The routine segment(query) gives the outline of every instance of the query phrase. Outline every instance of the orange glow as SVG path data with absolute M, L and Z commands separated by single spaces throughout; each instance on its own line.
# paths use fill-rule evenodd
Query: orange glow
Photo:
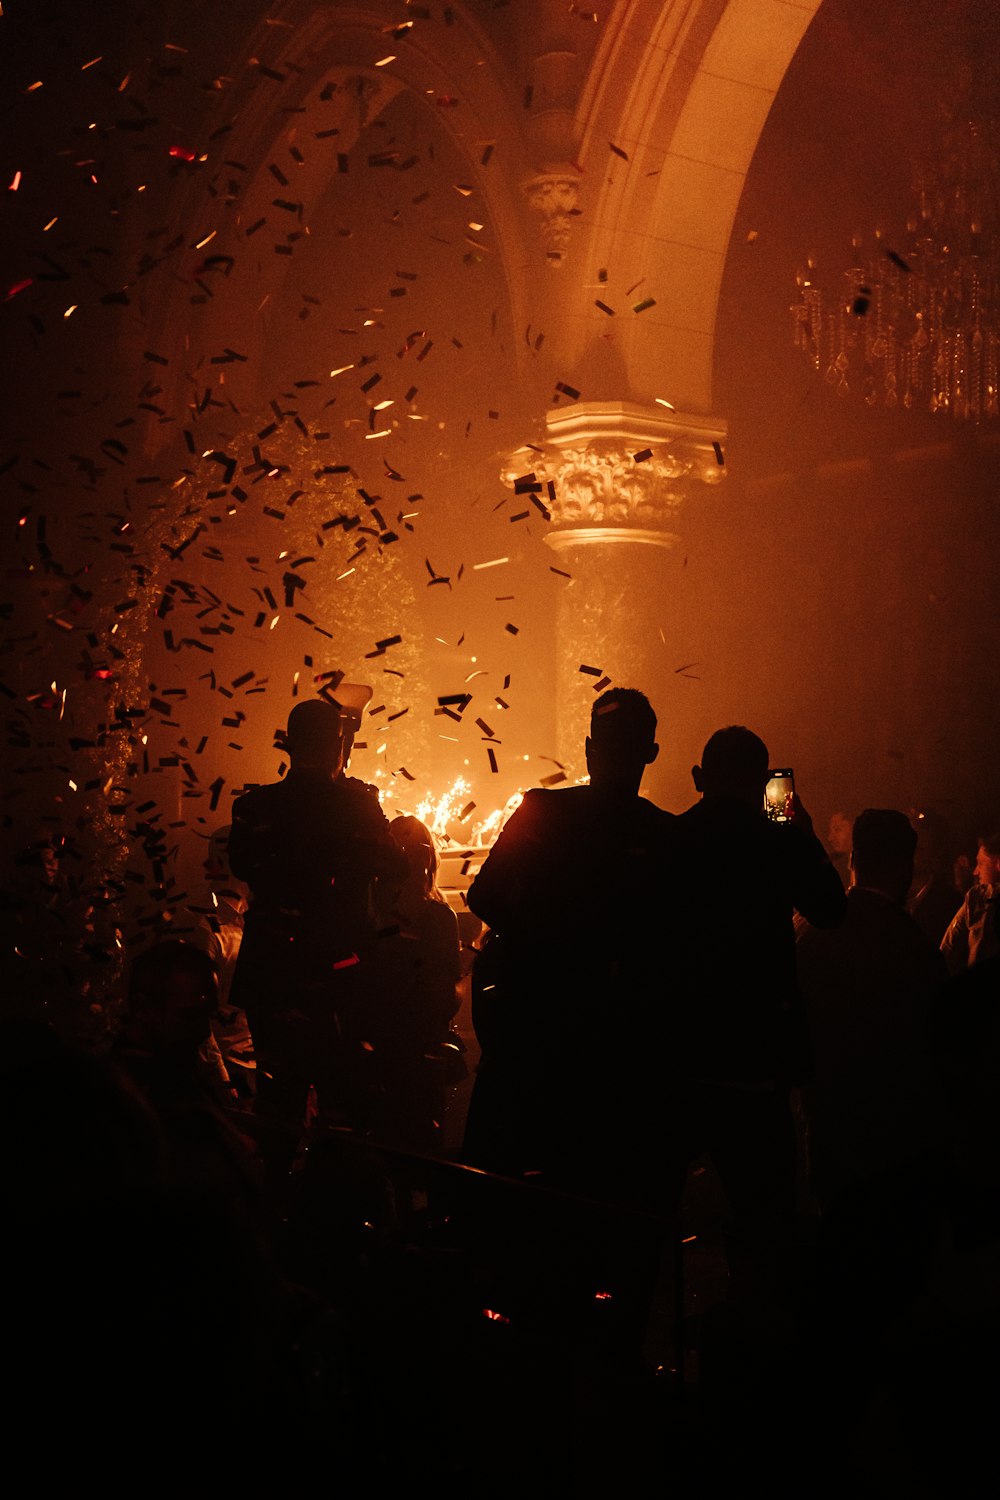
M 390 818 L 406 812 L 418 817 L 440 841 L 478 849 L 487 848 L 493 843 L 507 820 L 523 800 L 523 790 L 519 789 L 501 806 L 470 823 L 468 819 L 477 804 L 470 800 L 471 785 L 464 777 L 458 776 L 449 789 L 439 795 L 434 793 L 426 794 L 414 805 L 398 795 L 396 785 L 384 784 L 384 772 L 376 771 L 375 777 L 383 809 Z

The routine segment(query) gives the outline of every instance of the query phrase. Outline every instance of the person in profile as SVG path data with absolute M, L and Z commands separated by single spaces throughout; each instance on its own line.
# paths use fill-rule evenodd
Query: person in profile
M 341 684 L 329 696 L 296 704 L 289 716 L 285 743 L 291 766 L 283 781 L 254 788 L 235 801 L 229 847 L 231 871 L 251 888 L 230 1000 L 246 1012 L 254 1044 L 259 1115 L 273 1127 L 270 1145 L 262 1141 L 262 1157 L 275 1170 L 288 1165 L 300 1137 L 311 1086 L 326 1116 L 352 1126 L 360 1116 L 366 1085 L 364 1023 L 375 930 L 374 889 L 379 877 L 396 877 L 404 863 L 380 807 L 375 787 L 344 775 L 353 740 L 371 689 Z
M 595 702 L 585 749 L 590 784 L 559 790 L 530 790 L 507 824 L 468 892 L 468 905 L 491 929 L 474 974 L 473 1020 L 483 1052 L 470 1105 L 464 1151 L 470 1163 L 510 1175 L 537 1174 L 543 1182 L 599 1198 L 643 1198 L 654 1166 L 648 1152 L 658 1108 L 653 1074 L 663 1054 L 658 1039 L 664 1005 L 658 965 L 672 908 L 664 893 L 673 818 L 639 795 L 643 772 L 657 758 L 656 716 L 642 692 L 612 688 Z
M 415 816 L 401 815 L 392 820 L 389 831 L 405 858 L 405 874 L 396 882 L 386 882 L 383 887 L 377 960 L 379 971 L 377 1033 L 374 1037 L 373 1070 L 379 1084 L 372 1130 L 378 1140 L 400 1148 L 428 1154 L 442 1154 L 443 1127 L 450 1082 L 464 1075 L 461 1043 L 451 1025 L 459 1005 L 458 986 L 462 974 L 458 919 L 437 887 L 438 855 L 432 831 Z
M 1000 956 L 1000 831 L 979 840 L 975 868 L 975 882 L 968 891 L 962 904 L 949 925 L 941 942 L 941 949 L 950 974 L 954 976 L 986 959 Z
M 795 1205 L 796 1145 L 790 1090 L 807 1079 L 810 1063 L 805 1017 L 796 982 L 793 916 L 796 910 L 816 927 L 834 927 L 843 920 L 846 908 L 843 886 L 796 795 L 789 821 L 773 821 L 764 814 L 764 790 L 769 777 L 769 752 L 762 740 L 744 726 L 729 726 L 712 735 L 691 775 L 702 799 L 680 816 L 687 881 L 700 896 L 688 912 L 692 975 L 689 1003 L 678 1032 L 681 1080 L 675 1191 L 679 1199 L 686 1168 L 696 1156 L 708 1152 L 736 1217 L 752 1239 L 770 1235 L 776 1223 L 792 1218 Z

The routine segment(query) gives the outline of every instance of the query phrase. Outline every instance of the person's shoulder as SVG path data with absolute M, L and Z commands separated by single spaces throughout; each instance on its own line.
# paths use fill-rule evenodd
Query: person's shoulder
M 458 935 L 458 919 L 451 906 L 445 901 L 429 897 L 422 903 L 421 917 L 427 929 L 439 935 Z
M 753 834 L 757 821 L 764 822 L 763 818 L 757 820 L 749 810 L 732 801 L 703 797 L 695 802 L 674 819 L 677 832 L 691 841 L 712 840 L 718 837 L 746 837 L 747 833 Z
M 587 799 L 580 796 L 590 791 L 586 785 L 564 788 L 547 788 L 537 787 L 528 789 L 523 796 L 521 807 L 527 806 L 532 809 L 555 808 L 566 808 Z
M 582 788 L 559 789 L 531 788 L 524 793 L 521 801 L 507 820 L 505 827 L 513 823 L 517 827 L 525 827 L 543 824 L 563 812 L 567 812 L 577 805 L 577 800 L 571 795 Z
M 990 892 L 992 888 L 988 889 L 977 883 L 971 886 L 965 896 L 961 910 L 965 912 L 968 918 L 975 919 L 983 914 L 990 902 Z
M 374 784 L 366 782 L 358 778 L 341 777 L 331 784 L 341 787 L 346 794 L 362 802 L 373 801 L 379 805 L 379 790 Z
M 389 826 L 380 802 L 378 789 L 375 785 L 355 778 L 340 777 L 330 782 L 329 807 L 331 816 L 363 830 L 374 836 L 387 831 Z
M 235 798 L 233 805 L 234 818 L 242 817 L 268 805 L 281 795 L 284 782 L 248 785 L 241 795 Z

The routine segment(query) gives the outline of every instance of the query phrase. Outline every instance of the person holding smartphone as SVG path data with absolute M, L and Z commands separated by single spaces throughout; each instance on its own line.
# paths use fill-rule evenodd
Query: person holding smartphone
M 678 1200 L 689 1163 L 702 1153 L 709 1153 L 739 1223 L 753 1236 L 794 1212 L 796 1149 L 790 1090 L 808 1077 L 809 1051 L 804 1009 L 796 986 L 794 912 L 818 927 L 836 927 L 847 912 L 844 889 L 797 794 L 783 798 L 781 822 L 766 816 L 763 793 L 771 775 L 769 752 L 763 741 L 745 726 L 730 726 L 712 734 L 692 775 L 701 799 L 679 817 L 689 886 L 694 893 L 688 934 L 691 983 L 678 1031 L 678 1105 L 674 1189 Z

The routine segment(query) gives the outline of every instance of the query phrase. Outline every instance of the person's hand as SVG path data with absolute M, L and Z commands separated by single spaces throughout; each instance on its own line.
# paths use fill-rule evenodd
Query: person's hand
M 802 828 L 806 833 L 814 835 L 814 828 L 811 817 L 802 802 L 797 792 L 793 792 L 790 799 L 791 805 L 791 813 L 790 820 L 797 826 Z

